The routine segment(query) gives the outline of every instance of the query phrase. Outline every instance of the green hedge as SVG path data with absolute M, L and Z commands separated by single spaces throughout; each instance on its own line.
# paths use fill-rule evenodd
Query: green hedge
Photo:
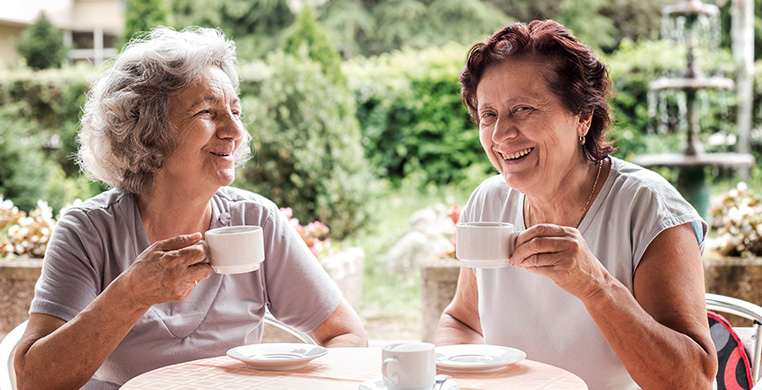
M 76 150 L 75 138 L 79 116 L 86 92 L 94 75 L 91 67 L 69 67 L 62 69 L 35 71 L 25 69 L 0 71 L 0 163 L 0 194 L 13 201 L 21 209 L 28 211 L 34 208 L 38 199 L 45 199 L 56 210 L 77 198 L 89 197 L 101 189 L 97 186 L 92 186 L 79 178 L 78 169 L 72 158 Z
M 242 102 L 245 125 L 254 138 L 253 150 L 254 158 L 246 164 L 237 185 L 259 192 L 281 206 L 292 208 L 294 217 L 304 222 L 318 220 L 331 227 L 331 237 L 340 239 L 364 225 L 370 218 L 366 205 L 376 189 L 374 170 L 364 157 L 360 141 L 359 125 L 354 115 L 354 100 L 345 86 L 336 85 L 322 73 L 320 65 L 308 58 L 276 53 L 269 56 L 265 62 L 246 65 L 242 70 Z
M 458 75 L 464 64 L 467 47 L 451 44 L 442 48 L 421 50 L 406 50 L 366 59 L 356 58 L 345 64 L 344 70 L 357 99 L 357 117 L 363 130 L 363 145 L 372 164 L 379 168 L 379 173 L 395 182 L 412 175 L 421 175 L 423 183 L 445 184 L 458 182 L 475 172 L 485 175 L 495 170 L 485 156 L 479 141 L 478 131 L 460 100 Z
M 370 219 L 364 205 L 377 189 L 374 177 L 388 178 L 393 183 L 413 179 L 421 184 L 456 184 L 495 173 L 480 145 L 477 130 L 460 101 L 457 77 L 464 63 L 467 47 L 453 44 L 436 49 L 402 51 L 370 58 L 355 58 L 342 66 L 350 91 L 325 77 L 319 65 L 306 58 L 277 53 L 260 62 L 243 64 L 241 91 L 247 127 L 254 137 L 255 158 L 246 164 L 236 184 L 260 192 L 294 211 L 295 217 L 304 221 L 319 220 L 331 225 L 337 238 L 351 233 Z M 76 148 L 74 140 L 82 103 L 95 71 L 87 67 L 40 71 L 0 70 L 0 191 L 23 209 L 32 209 L 38 197 L 48 200 L 55 208 L 97 190 L 78 180 L 78 169 L 71 158 Z M 648 134 L 648 127 L 653 125 L 648 106 L 648 83 L 668 71 L 678 73 L 684 65 L 680 55 L 661 41 L 623 42 L 618 51 L 602 58 L 609 66 L 617 94 L 613 100 L 615 122 L 610 132 L 619 147 L 617 155 L 628 160 L 641 153 L 678 152 L 686 140 L 679 128 L 665 134 Z M 730 99 L 723 105 L 714 100 L 702 112 L 702 141 L 716 131 L 735 131 L 735 103 Z M 704 54 L 706 60 L 732 75 L 732 60 L 726 51 Z M 762 103 L 762 63 L 756 67 L 755 108 Z M 762 112 L 756 110 L 754 120 L 757 126 L 762 122 Z M 755 144 L 752 151 L 759 157 L 760 146 Z M 716 150 L 734 149 L 720 146 Z

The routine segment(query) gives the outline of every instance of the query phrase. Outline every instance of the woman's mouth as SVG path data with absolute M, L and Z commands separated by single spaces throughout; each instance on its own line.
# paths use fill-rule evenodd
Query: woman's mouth
M 511 154 L 506 154 L 501 152 L 499 153 L 501 157 L 502 157 L 504 161 L 516 160 L 521 158 L 525 156 L 531 152 L 531 151 L 535 148 L 531 147 L 516 152 Z

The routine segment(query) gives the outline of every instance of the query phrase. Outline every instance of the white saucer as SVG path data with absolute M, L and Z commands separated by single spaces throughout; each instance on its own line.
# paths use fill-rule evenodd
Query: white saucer
M 526 358 L 526 353 L 518 349 L 501 346 L 478 344 L 464 344 L 462 345 L 453 345 L 437 347 L 435 348 L 437 368 L 443 371 L 464 373 L 497 371 L 509 365 L 520 361 Z
M 305 367 L 311 360 L 324 355 L 329 351 L 326 348 L 309 344 L 289 343 L 266 343 L 260 344 L 245 345 L 233 348 L 227 351 L 227 356 L 241 361 L 247 364 L 249 368 L 260 370 L 280 371 L 293 370 Z
M 382 378 L 375 380 L 368 380 L 360 384 L 359 387 L 360 390 L 390 390 L 385 385 Z M 459 390 L 460 386 L 454 379 L 450 378 L 443 383 L 441 390 Z M 433 389 L 433 385 L 430 389 L 419 389 L 422 390 L 428 390 Z

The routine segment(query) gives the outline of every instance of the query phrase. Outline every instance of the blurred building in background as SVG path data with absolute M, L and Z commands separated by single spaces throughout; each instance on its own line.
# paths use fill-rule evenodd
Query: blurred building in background
M 15 45 L 24 29 L 35 21 L 41 12 L 44 12 L 53 25 L 64 32 L 65 43 L 69 50 L 69 59 L 73 62 L 86 61 L 96 66 L 117 53 L 124 27 L 125 0 L 0 0 L 0 64 L 13 67 L 20 60 Z

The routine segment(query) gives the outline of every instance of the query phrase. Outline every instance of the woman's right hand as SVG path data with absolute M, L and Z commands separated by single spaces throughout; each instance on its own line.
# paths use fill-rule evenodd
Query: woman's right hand
M 191 293 L 198 281 L 208 278 L 211 274 L 211 268 L 209 264 L 202 261 L 206 259 L 206 251 L 203 245 L 196 245 L 202 237 L 200 232 L 187 235 L 182 235 L 155 242 L 139 255 L 134 263 L 115 280 L 123 283 L 128 290 L 137 306 L 146 307 L 160 303 L 181 301 L 187 298 Z

